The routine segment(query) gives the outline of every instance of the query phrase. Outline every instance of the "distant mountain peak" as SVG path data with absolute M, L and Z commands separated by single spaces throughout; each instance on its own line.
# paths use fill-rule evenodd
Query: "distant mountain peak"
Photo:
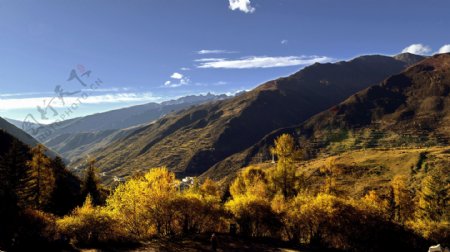
M 394 56 L 395 59 L 402 61 L 410 65 L 412 65 L 416 63 L 425 59 L 427 57 L 420 55 L 418 55 L 410 53 L 401 53 L 399 54 Z

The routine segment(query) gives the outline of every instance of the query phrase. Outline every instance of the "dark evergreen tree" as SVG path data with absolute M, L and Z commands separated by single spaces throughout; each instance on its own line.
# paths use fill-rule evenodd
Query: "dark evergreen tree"
M 87 195 L 91 195 L 92 199 L 92 203 L 95 205 L 103 205 L 105 200 L 103 196 L 101 187 L 97 173 L 97 172 L 95 164 L 96 163 L 95 159 L 90 159 L 92 160 L 88 160 L 87 165 L 84 176 L 83 185 L 83 196 L 87 198 Z
M 51 166 L 54 174 L 55 180 L 55 186 L 51 198 L 51 205 L 49 210 L 53 213 L 59 215 L 64 215 L 68 213 L 72 210 L 77 206 L 81 205 L 83 201 L 81 194 L 81 183 L 80 179 L 68 171 L 63 161 L 60 157 L 55 157 L 51 162 L 50 166 Z
M 21 181 L 26 175 L 27 168 L 26 163 L 29 158 L 28 152 L 29 148 L 5 132 L 0 130 L 0 200 L 0 247 L 6 247 L 10 246 L 10 242 L 13 235 L 17 228 L 17 221 L 20 211 L 19 205 L 22 200 L 17 193 L 21 190 Z
M 54 187 L 55 181 L 53 172 L 50 166 L 51 160 L 45 155 L 46 147 L 41 144 L 31 149 L 32 158 L 27 163 L 28 167 L 29 167 L 26 178 L 22 182 L 24 186 L 23 190 L 20 192 L 20 196 L 26 200 L 26 204 L 31 207 L 37 209 L 45 209 L 49 205 L 51 197 Z

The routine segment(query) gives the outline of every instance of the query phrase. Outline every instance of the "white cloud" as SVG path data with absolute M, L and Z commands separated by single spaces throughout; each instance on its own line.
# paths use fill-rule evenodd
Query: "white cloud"
M 22 92 L 20 93 L 0 93 L 0 97 L 11 97 L 24 96 L 41 95 L 48 94 L 52 94 L 52 92 Z
M 285 45 L 286 44 L 288 43 L 288 40 L 284 39 L 285 40 L 281 40 L 281 44 Z
M 189 79 L 185 77 L 181 79 L 177 82 L 167 81 L 164 83 L 164 87 L 174 88 L 182 86 L 187 85 L 190 83 L 190 79 Z
M 187 67 L 183 67 L 179 69 L 183 71 L 187 71 L 191 70 L 191 69 Z
M 428 46 L 421 44 L 413 44 L 407 47 L 402 50 L 402 53 L 409 53 L 421 55 L 425 55 L 431 52 L 432 49 Z
M 83 89 L 80 91 L 87 92 L 106 92 L 121 92 L 130 91 L 130 88 L 125 87 L 121 88 L 115 87 L 111 87 L 113 88 L 98 88 L 94 90 L 90 89 Z
M 328 57 L 322 56 L 302 56 L 300 57 L 296 56 L 274 57 L 268 57 L 264 56 L 262 57 L 250 57 L 231 60 L 224 59 L 214 60 L 203 62 L 196 67 L 201 68 L 213 68 L 236 69 L 263 68 L 282 67 L 302 65 L 309 65 L 317 62 L 320 63 L 332 61 L 333 59 Z
M 202 49 L 204 50 L 200 50 L 195 53 L 202 55 L 205 54 L 223 54 L 238 53 L 235 51 L 224 50 L 216 49 L 210 50 L 206 49 Z
M 198 62 L 203 62 L 218 61 L 222 61 L 227 59 L 225 58 L 199 58 L 201 59 L 196 59 L 193 61 Z
M 22 98 L 4 99 L 0 99 L 0 106 L 1 110 L 24 109 L 34 109 L 29 112 L 35 112 L 36 107 L 39 106 L 44 107 L 44 105 L 51 101 L 51 106 L 54 108 L 61 108 L 69 106 L 72 104 L 92 104 L 111 103 L 134 102 L 139 102 L 143 101 L 148 102 L 160 100 L 160 97 L 155 97 L 150 91 L 145 93 L 120 93 L 91 96 L 76 96 L 64 97 L 64 105 L 60 99 L 49 96 L 42 97 Z
M 251 4 L 250 0 L 229 0 L 229 8 L 232 10 L 237 10 L 241 11 L 245 13 L 253 13 L 255 10 L 255 8 L 251 6 Z
M 26 98 L 24 97 L 50 96 L 55 94 L 55 92 L 19 92 L 15 93 L 0 93 L 0 99 L 2 98 L 15 97 Z M 90 89 L 86 88 L 79 90 L 66 90 L 69 92 L 74 91 L 72 92 L 80 91 L 90 93 L 99 93 L 120 92 L 126 92 L 131 90 L 131 88 L 125 87 L 113 87 L 111 88 L 104 88 Z
M 449 53 L 450 51 L 450 44 L 447 44 L 443 46 L 439 49 L 438 53 Z
M 178 87 L 185 85 L 187 85 L 190 83 L 190 79 L 188 77 L 176 72 L 169 77 L 175 80 L 167 80 L 164 84 L 163 86 L 165 87 L 169 87 L 173 88 Z
M 183 78 L 183 75 L 179 73 L 175 72 L 170 76 L 170 77 L 174 79 L 178 79 L 179 80 Z

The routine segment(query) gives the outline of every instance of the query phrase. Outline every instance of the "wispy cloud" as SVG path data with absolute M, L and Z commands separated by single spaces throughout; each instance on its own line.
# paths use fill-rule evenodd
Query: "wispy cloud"
M 288 44 L 288 40 L 285 39 L 281 40 L 280 44 L 281 43 L 283 45 Z
M 449 53 L 450 51 L 450 44 L 445 44 L 447 45 L 442 46 L 437 53 Z
M 206 49 L 201 50 L 197 51 L 197 54 L 203 55 L 204 54 L 223 54 L 238 53 L 235 51 L 226 50 L 214 49 L 210 50 Z
M 188 85 L 190 83 L 190 79 L 182 74 L 177 72 L 175 72 L 170 76 L 171 80 L 167 80 L 164 84 L 164 87 L 168 87 L 172 88 L 179 87 L 184 85 Z
M 84 97 L 78 97 L 72 96 L 68 97 L 64 97 L 64 105 L 61 100 L 50 96 L 35 97 L 29 98 L 22 98 L 0 99 L 0 110 L 25 109 L 29 108 L 34 109 L 38 106 L 42 107 L 46 104 L 53 99 L 51 106 L 55 108 L 61 108 L 71 104 L 90 104 L 115 103 L 138 102 L 148 102 L 157 101 L 161 100 L 161 97 L 154 96 L 151 92 L 147 92 L 143 93 L 120 93 L 99 95 Z
M 0 93 L 0 97 L 11 97 L 28 96 L 45 95 L 52 94 L 52 92 L 20 92 L 16 93 Z
M 49 92 L 27 92 L 7 93 L 0 93 L 0 99 L 4 98 L 13 97 L 22 97 L 20 98 L 29 97 L 44 96 L 57 95 L 53 92 L 47 91 Z M 110 88 L 106 88 L 88 89 L 80 89 L 82 90 L 81 91 L 86 92 L 104 93 L 119 92 L 123 93 L 124 92 L 129 92 L 131 89 L 127 87 L 114 87 Z M 80 91 L 79 89 L 75 91 Z
M 206 61 L 198 61 L 203 62 L 196 67 L 201 68 L 213 68 L 236 69 L 265 68 L 282 67 L 294 66 L 303 65 L 309 65 L 315 63 L 320 63 L 332 61 L 334 59 L 324 56 L 295 56 L 273 57 L 261 56 L 263 57 L 249 57 L 237 59 L 222 59 Z
M 100 93 L 105 92 L 125 92 L 130 91 L 130 88 L 124 87 L 114 87 L 110 88 L 98 88 L 93 90 L 91 89 L 82 89 L 82 91 L 89 92 L 95 92 Z
M 222 61 L 227 59 L 225 58 L 199 58 L 201 59 L 196 59 L 193 61 L 198 62 L 205 62 L 218 61 Z
M 250 0 L 229 0 L 229 8 L 234 11 L 234 10 L 238 10 L 243 12 L 246 13 L 251 13 L 255 12 L 255 8 L 251 6 L 251 4 Z
M 413 44 L 407 47 L 402 50 L 402 53 L 409 53 L 421 55 L 426 55 L 430 53 L 432 49 L 429 46 L 421 44 Z

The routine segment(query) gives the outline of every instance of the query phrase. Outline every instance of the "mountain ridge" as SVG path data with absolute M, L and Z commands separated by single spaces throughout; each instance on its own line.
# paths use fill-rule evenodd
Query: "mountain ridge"
M 405 69 L 409 64 L 391 57 L 378 55 L 371 55 L 359 57 L 350 61 L 344 62 L 311 65 L 292 75 L 264 83 L 251 91 L 234 98 L 212 104 L 200 105 L 165 117 L 132 133 L 126 137 L 94 153 L 101 170 L 120 176 L 128 176 L 141 170 L 164 165 L 180 174 L 189 175 L 200 174 L 227 157 L 244 150 L 275 129 L 297 124 L 305 120 L 316 113 L 328 108 L 356 92 L 380 81 L 393 74 L 398 73 Z M 75 162 L 78 167 L 80 162 Z
M 239 168 L 252 163 L 270 159 L 269 149 L 276 137 L 284 133 L 292 134 L 296 138 L 303 149 L 322 150 L 311 155 L 326 154 L 335 154 L 350 148 L 359 148 L 416 146 L 418 147 L 448 145 L 450 141 L 450 84 L 450 54 L 440 54 L 428 58 L 408 68 L 404 72 L 391 76 L 379 84 L 367 88 L 349 97 L 341 103 L 312 117 L 300 125 L 276 130 L 267 135 L 255 145 L 240 153 L 235 154 L 222 162 L 217 164 L 203 175 L 219 179 L 238 170 Z

